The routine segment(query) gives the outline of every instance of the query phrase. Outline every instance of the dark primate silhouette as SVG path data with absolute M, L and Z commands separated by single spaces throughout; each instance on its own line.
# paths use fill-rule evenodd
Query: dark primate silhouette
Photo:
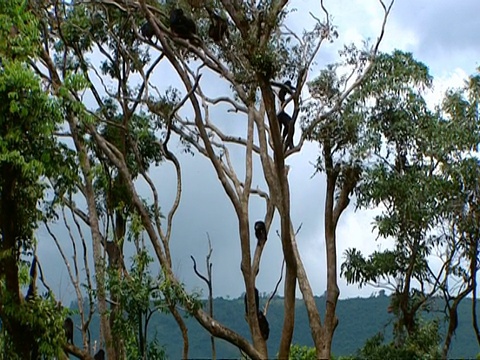
M 140 30 L 143 37 L 144 37 L 151 41 L 153 36 L 155 35 L 154 29 L 152 25 L 147 21 L 142 25 Z
M 270 332 L 269 325 L 269 324 L 266 318 L 262 312 L 260 311 L 257 313 L 260 331 L 262 336 L 265 341 L 268 340 L 269 336 L 269 330 Z
M 292 95 L 295 88 L 292 85 L 290 80 L 287 80 L 281 87 L 278 96 L 281 104 L 282 106 L 285 102 L 285 100 L 287 93 L 288 93 Z
M 34 256 L 32 262 L 30 272 L 30 282 L 25 299 L 26 300 L 28 301 L 34 299 L 36 295 L 36 289 L 37 269 L 37 260 L 36 256 Z
M 173 9 L 170 13 L 170 29 L 178 36 L 184 39 L 188 39 L 195 40 L 195 36 L 197 33 L 195 22 L 191 19 L 186 17 L 182 9 Z
M 269 325 L 267 320 L 263 313 L 259 309 L 259 293 L 256 287 L 255 289 L 255 298 L 256 312 L 259 324 L 260 331 L 262 336 L 265 341 L 268 340 L 269 334 Z M 245 316 L 247 316 L 248 310 L 247 296 L 246 293 L 244 297 L 245 311 Z
M 262 221 L 257 221 L 254 226 L 255 231 L 255 235 L 259 244 L 264 244 L 267 240 L 267 235 L 265 223 Z
M 290 149 L 294 147 L 293 142 L 294 128 L 294 124 L 291 117 L 284 111 L 282 111 L 276 115 L 279 123 L 280 131 L 282 134 L 282 140 L 284 143 L 284 145 L 286 141 L 286 149 Z M 283 134 L 282 131 L 282 127 L 283 129 Z
M 94 360 L 105 360 L 105 353 L 103 349 L 100 349 L 94 356 Z
M 73 320 L 69 317 L 67 317 L 64 322 L 63 328 L 64 328 L 65 333 L 67 341 L 67 343 L 71 343 L 73 346 L 73 339 L 74 325 Z
M 212 12 L 210 16 L 211 18 L 211 22 L 208 33 L 211 39 L 216 43 L 220 43 L 224 37 L 224 35 L 227 39 L 229 36 L 228 28 L 228 24 L 226 20 L 219 15 L 213 12 Z

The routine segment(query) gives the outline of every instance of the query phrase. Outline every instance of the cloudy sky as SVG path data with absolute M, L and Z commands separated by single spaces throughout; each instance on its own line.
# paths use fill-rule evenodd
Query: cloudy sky
M 194 156 L 178 154 L 183 166 L 184 187 L 181 204 L 175 219 L 172 243 L 173 267 L 178 276 L 190 289 L 199 290 L 206 294 L 204 284 L 193 275 L 190 256 L 195 256 L 202 270 L 207 251 L 207 232 L 212 242 L 213 252 L 214 294 L 219 296 L 236 298 L 244 292 L 243 280 L 240 269 L 240 249 L 237 223 L 233 208 L 227 200 L 209 161 L 198 154 Z M 386 31 L 380 50 L 386 52 L 396 49 L 412 52 L 416 58 L 427 65 L 435 79 L 434 92 L 427 97 L 433 105 L 448 86 L 460 86 L 467 76 L 474 72 L 480 61 L 480 45 L 478 41 L 480 4 L 479 0 L 423 0 L 407 1 L 397 0 L 387 24 Z M 292 207 L 292 217 L 295 227 L 302 225 L 297 240 L 312 287 L 316 294 L 320 295 L 326 290 L 325 256 L 323 230 L 324 178 L 320 175 L 313 176 L 314 170 L 312 165 L 317 155 L 317 147 L 307 143 L 302 152 L 289 158 Z M 381 27 L 382 10 L 377 0 L 325 0 L 325 4 L 338 27 L 339 37 L 337 41 L 324 47 L 319 54 L 317 67 L 311 72 L 311 78 L 321 66 L 336 59 L 337 50 L 347 43 L 354 42 L 360 46 L 364 39 L 375 40 Z M 339 263 L 343 261 L 343 253 L 346 248 L 355 247 L 368 254 L 375 250 L 389 245 L 385 240 L 376 240 L 371 230 L 374 211 L 354 212 L 351 206 L 341 217 L 337 232 Z M 58 253 L 52 241 L 46 234 L 43 228 L 39 231 L 41 242 L 38 251 L 50 286 L 65 303 L 75 295 L 68 285 L 67 271 L 63 265 L 53 265 L 49 260 Z M 264 252 L 256 287 L 262 292 L 272 292 L 279 276 L 282 259 L 281 244 L 276 234 L 279 224 L 277 218 L 272 226 Z M 289 3 L 299 11 L 291 13 L 286 21 L 289 27 L 297 31 L 313 26 L 308 11 L 321 18 L 319 0 L 296 0 Z M 170 207 L 175 186 L 172 167 L 167 163 L 151 171 L 152 178 L 158 183 L 164 212 Z M 340 280 L 341 298 L 368 296 L 377 289 L 369 288 L 359 289 Z M 261 200 L 252 197 L 250 204 L 250 218 L 252 223 L 264 217 L 265 206 Z M 205 84 L 204 78 L 203 91 L 212 96 L 228 88 L 222 86 Z M 257 163 L 253 187 L 266 188 Z M 232 119 L 231 131 L 245 128 L 245 120 Z M 240 151 L 233 151 L 234 161 L 240 170 L 244 153 Z M 212 110 L 214 116 L 224 117 L 223 108 Z M 171 83 L 175 84 L 177 80 L 171 78 Z

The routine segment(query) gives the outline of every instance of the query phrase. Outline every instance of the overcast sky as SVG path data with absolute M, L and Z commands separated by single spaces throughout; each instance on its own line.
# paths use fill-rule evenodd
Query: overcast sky
M 243 281 L 240 269 L 240 250 L 237 221 L 232 206 L 227 200 L 209 161 L 200 155 L 178 154 L 183 167 L 183 192 L 181 204 L 175 219 L 172 242 L 173 269 L 189 289 L 206 292 L 204 284 L 193 275 L 190 255 L 194 255 L 199 263 L 199 270 L 203 270 L 207 246 L 207 232 L 211 238 L 213 249 L 214 296 L 239 297 L 244 291 Z M 438 101 L 442 93 L 450 86 L 459 86 L 476 68 L 480 59 L 480 45 L 478 41 L 480 5 L 479 0 L 423 0 L 407 1 L 397 0 L 387 24 L 385 36 L 380 49 L 386 53 L 398 48 L 413 53 L 414 57 L 427 65 L 435 79 L 435 92 L 428 97 L 432 104 Z M 302 152 L 289 158 L 291 191 L 292 217 L 295 227 L 302 225 L 297 241 L 314 292 L 320 296 L 326 289 L 326 281 L 323 220 L 324 194 L 324 178 L 320 175 L 312 176 L 318 147 L 307 143 Z M 360 46 L 362 41 L 368 39 L 375 40 L 378 35 L 382 19 L 382 10 L 376 0 L 325 0 L 325 4 L 338 27 L 339 37 L 337 41 L 324 47 L 318 58 L 319 67 L 336 59 L 338 48 L 353 41 Z M 385 248 L 389 244 L 384 240 L 376 240 L 371 230 L 374 211 L 354 212 L 352 205 L 342 216 L 337 230 L 338 256 L 339 265 L 342 261 L 345 248 L 355 247 L 367 254 L 379 248 Z M 58 252 L 44 229 L 39 229 L 40 243 L 38 252 L 49 283 L 62 301 L 67 302 L 74 294 L 68 283 L 66 267 L 48 260 L 58 257 Z M 277 218 L 272 226 L 264 252 L 256 287 L 262 292 L 272 292 L 279 276 L 282 259 L 281 245 L 276 233 L 279 227 Z M 313 26 L 313 20 L 309 18 L 308 10 L 321 18 L 319 0 L 298 0 L 289 2 L 299 9 L 287 18 L 288 26 L 297 31 Z M 150 172 L 159 187 L 163 210 L 167 211 L 171 203 L 175 185 L 171 164 L 166 163 Z M 368 296 L 377 289 L 348 286 L 340 279 L 341 298 Z M 251 224 L 264 217 L 265 205 L 253 196 L 250 205 Z M 209 84 L 210 78 L 204 76 L 202 86 L 207 95 L 212 96 L 228 89 L 225 85 Z M 228 119 L 232 121 L 224 129 L 238 130 L 245 129 L 246 119 Z M 266 188 L 257 162 L 253 187 Z M 244 151 L 233 151 L 234 163 L 241 168 Z M 211 110 L 215 116 L 224 117 L 224 108 L 218 107 Z M 162 79 L 169 78 L 172 84 L 178 83 L 165 70 Z M 315 77 L 315 68 L 309 76 Z

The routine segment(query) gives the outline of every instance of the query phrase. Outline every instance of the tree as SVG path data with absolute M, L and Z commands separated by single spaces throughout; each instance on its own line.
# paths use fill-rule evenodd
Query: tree
M 448 318 L 448 329 L 443 348 L 442 357 L 447 358 L 452 338 L 458 323 L 457 309 L 460 302 L 472 293 L 472 322 L 478 342 L 480 343 L 476 312 L 476 280 L 478 269 L 478 242 L 479 236 L 478 221 L 478 195 L 479 163 L 476 151 L 480 141 L 478 123 L 478 101 L 479 91 L 478 82 L 479 78 L 478 73 L 472 76 L 463 88 L 448 91 L 443 102 L 442 113 L 446 120 L 454 124 L 445 135 L 446 142 L 453 156 L 442 158 L 443 171 L 452 184 L 452 191 L 444 196 L 452 196 L 450 203 L 447 221 L 448 226 L 444 232 L 442 238 L 446 243 L 446 254 L 445 269 L 440 288 L 445 301 Z
M 322 45 L 337 36 L 329 14 L 321 1 L 324 19 L 316 22 L 314 28 L 300 36 L 293 33 L 283 24 L 288 12 L 287 1 L 267 1 L 256 4 L 234 1 L 209 1 L 201 8 L 191 1 L 157 3 L 142 1 L 55 2 L 46 0 L 35 3 L 30 9 L 37 19 L 41 33 L 40 66 L 32 66 L 48 85 L 48 91 L 62 106 L 67 133 L 80 170 L 73 189 L 57 194 L 59 203 L 68 206 L 76 219 L 89 227 L 94 261 L 95 291 L 101 322 L 101 330 L 109 359 L 125 358 L 125 338 L 112 325 L 126 307 L 123 299 L 111 289 L 105 274 L 104 248 L 120 282 L 129 282 L 122 260 L 122 243 L 130 231 L 145 232 L 163 272 L 162 295 L 184 336 L 184 357 L 188 357 L 188 335 L 178 308 L 183 307 L 211 334 L 231 342 L 252 358 L 268 358 L 267 347 L 260 330 L 254 297 L 255 282 L 265 242 L 259 241 L 252 260 L 250 252 L 250 236 L 249 201 L 253 195 L 265 199 L 265 223 L 268 230 L 275 215 L 280 219 L 280 236 L 286 265 L 285 284 L 285 315 L 278 358 L 288 358 L 294 326 L 295 289 L 298 281 L 307 310 L 317 357 L 329 358 L 337 320 L 335 310 L 339 292 L 337 282 L 336 226 L 360 179 L 363 163 L 368 151 L 363 148 L 363 114 L 358 109 L 359 87 L 371 72 L 392 4 L 378 3 L 384 9 L 384 19 L 379 37 L 373 46 L 360 51 L 349 46 L 342 53 L 343 58 L 310 83 L 311 101 L 302 98 L 309 71 Z M 191 150 L 207 157 L 235 211 L 242 254 L 241 266 L 248 302 L 247 317 L 253 343 L 219 323 L 200 307 L 196 297 L 186 291 L 174 274 L 170 249 L 172 223 L 181 195 L 181 164 L 168 146 L 171 136 L 176 136 Z M 326 315 L 322 322 L 296 243 L 290 205 L 290 187 L 285 159 L 301 151 L 305 141 L 318 141 L 321 151 L 317 169 L 326 173 L 325 233 L 327 260 L 327 288 Z M 172 164 L 178 177 L 174 204 L 162 217 L 157 185 L 148 172 L 148 166 L 161 158 Z M 209 108 L 221 103 L 246 119 L 243 137 L 227 133 L 217 119 L 211 119 Z M 283 81 L 288 78 L 295 84 L 286 99 L 287 106 L 292 106 L 292 121 L 284 139 L 278 121 L 274 88 L 286 90 Z M 184 38 L 167 26 L 170 10 L 177 5 L 198 24 L 198 35 Z M 150 83 L 157 67 L 166 62 L 184 86 L 184 93 L 168 88 L 163 94 Z M 233 90 L 227 97 L 209 98 L 201 76 L 213 72 Z M 216 43 L 205 36 L 214 12 L 228 19 L 229 36 Z M 231 149 L 238 146 L 245 152 L 243 177 L 230 161 Z M 254 160 L 259 160 L 267 189 L 252 189 Z M 299 143 L 292 147 L 293 130 L 302 109 L 307 113 Z M 144 179 L 151 191 L 151 200 L 140 198 L 137 179 Z M 155 40 L 146 39 L 138 29 L 144 20 L 139 17 L 146 19 L 153 30 Z M 76 196 L 84 197 L 87 209 L 80 209 L 71 199 Z M 102 57 L 100 64 L 87 60 L 92 51 Z M 349 75 L 336 80 L 336 70 L 345 70 Z M 191 119 L 181 114 L 187 107 L 191 109 Z M 107 295 L 112 296 L 113 304 L 108 312 Z M 95 105 L 83 103 L 86 93 Z M 157 138 L 159 129 L 165 130 L 162 139 Z M 97 202 L 99 195 L 105 200 L 101 207 Z M 68 351 L 87 357 L 72 347 Z M 88 321 L 81 326 L 87 332 Z M 119 347 L 113 340 L 119 335 Z
M 437 345 L 439 343 L 438 322 L 428 322 L 426 323 L 420 323 L 416 332 L 407 338 L 405 342 L 399 346 L 393 343 L 383 344 L 383 334 L 378 334 L 367 341 L 363 348 L 359 350 L 356 358 L 361 359 L 384 359 L 384 358 L 401 360 L 406 359 L 438 359 L 440 355 L 439 349 Z
M 471 251 L 474 227 L 465 228 L 464 219 L 469 217 L 468 213 L 471 188 L 476 181 L 467 186 L 465 180 L 469 177 L 463 172 L 467 168 L 476 172 L 476 165 L 472 167 L 472 155 L 469 149 L 479 144 L 475 119 L 461 119 L 452 110 L 459 102 L 452 103 L 452 95 L 445 101 L 453 107 L 446 106 L 444 113 L 429 111 L 420 91 L 430 84 L 430 78 L 424 65 L 397 54 L 378 67 L 379 73 L 367 87 L 379 91 L 370 122 L 386 138 L 387 148 L 378 146 L 375 154 L 378 160 L 369 167 L 358 191 L 358 202 L 360 207 L 382 205 L 382 214 L 376 217 L 375 222 L 379 235 L 384 238 L 392 237 L 395 242 L 394 248 L 375 252 L 366 258 L 355 249 L 348 249 L 342 271 L 348 282 L 362 285 L 368 283 L 389 288 L 393 293 L 390 309 L 398 317 L 394 329 L 396 346 L 403 346 L 422 331 L 418 326 L 421 311 L 428 309 L 434 296 L 442 294 L 446 302 L 448 327 L 442 354 L 446 359 L 452 336 L 457 326 L 457 309 L 459 302 L 472 291 L 472 279 L 464 265 L 477 267 Z M 439 269 L 433 268 L 429 260 L 434 251 L 440 256 L 443 262 Z M 395 77 L 389 79 L 383 71 L 392 69 Z
M 428 113 L 424 100 L 418 95 L 422 88 L 429 85 L 431 80 L 424 65 L 416 62 L 408 55 L 397 54 L 383 62 L 378 62 L 378 73 L 372 77 L 372 84 L 367 88 L 378 92 L 376 106 L 372 109 L 371 126 L 378 128 L 380 134 L 384 135 L 387 143 L 386 156 L 379 141 L 376 154 L 379 160 L 368 169 L 358 193 L 358 206 L 366 206 L 383 204 L 386 210 L 376 218 L 379 235 L 384 237 L 393 236 L 397 242 L 394 251 L 375 252 L 368 261 L 354 249 L 347 251 L 343 272 L 349 282 L 357 282 L 361 285 L 369 281 L 376 283 L 383 278 L 400 279 L 397 285 L 392 285 L 396 300 L 395 307 L 399 312 L 398 336 L 406 329 L 410 335 L 415 331 L 415 316 L 417 311 L 424 303 L 425 298 L 422 293 L 417 297 L 417 290 L 412 290 L 412 282 L 419 279 L 422 284 L 427 272 L 427 264 L 425 258 L 429 251 L 426 238 L 428 230 L 438 221 L 437 214 L 438 210 L 435 199 L 436 175 L 432 171 L 433 166 L 428 157 L 422 156 L 422 140 L 429 140 L 421 133 L 422 129 L 431 129 L 436 119 Z M 395 79 L 385 78 L 385 70 L 394 67 Z
M 28 57 L 33 60 L 38 52 L 39 35 L 34 17 L 25 10 L 25 4 L 21 1 L 0 4 L 0 16 L 1 28 L 0 57 L 2 61 L 0 73 L 0 171 L 2 175 L 0 181 L 0 259 L 0 317 L 5 337 L 2 346 L 6 356 L 13 359 L 18 358 L 24 359 L 37 358 L 41 355 L 52 356 L 59 354 L 63 340 L 62 327 L 63 322 L 62 314 L 58 312 L 53 294 L 49 294 L 45 297 L 38 295 L 36 287 L 38 261 L 35 255 L 36 239 L 35 234 L 39 221 L 52 217 L 47 207 L 47 190 L 53 190 L 46 179 L 54 181 L 64 174 L 63 164 L 69 163 L 54 133 L 62 120 L 61 109 L 56 99 L 49 97 L 42 87 L 41 80 L 26 65 L 25 61 Z M 27 296 L 21 293 L 21 268 L 25 269 L 27 264 L 24 258 L 33 254 Z

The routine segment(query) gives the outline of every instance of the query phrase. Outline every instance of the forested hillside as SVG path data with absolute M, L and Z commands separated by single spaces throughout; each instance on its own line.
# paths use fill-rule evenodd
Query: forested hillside
M 392 323 L 395 317 L 387 312 L 391 298 L 383 295 L 366 298 L 356 298 L 339 300 L 338 309 L 339 323 L 333 343 L 333 354 L 339 356 L 354 355 L 357 350 L 364 345 L 366 340 L 381 331 L 385 331 L 385 339 L 392 339 Z M 471 323 L 471 300 L 467 299 L 459 307 L 459 322 L 449 358 L 474 358 L 480 351 L 475 339 Z M 169 359 L 175 359 L 180 356 L 182 349 L 181 332 L 170 314 L 155 314 L 152 319 L 149 330 L 149 337 L 154 338 L 164 346 Z M 244 317 L 244 305 L 243 298 L 229 299 L 218 298 L 214 300 L 215 318 L 243 335 L 248 337 L 248 326 Z M 190 353 L 192 358 L 211 358 L 211 351 L 209 334 L 191 318 L 187 318 L 186 323 L 189 329 Z M 279 343 L 283 318 L 283 298 L 276 298 L 269 305 L 268 319 L 270 326 L 270 337 L 268 341 L 269 352 L 274 353 Z M 301 300 L 297 299 L 296 306 L 296 317 L 293 344 L 313 346 L 308 326 L 307 315 Z M 217 352 L 218 358 L 240 358 L 239 350 L 221 339 L 216 339 Z M 436 305 L 432 306 L 432 312 L 423 314 L 427 319 L 438 318 L 441 324 L 444 317 L 440 300 Z M 98 318 L 95 319 L 92 329 L 92 337 L 96 339 L 98 330 Z M 325 299 L 317 297 L 315 302 L 320 303 Z M 266 298 L 260 298 L 261 305 L 265 304 Z M 75 341 L 81 341 L 78 336 Z

